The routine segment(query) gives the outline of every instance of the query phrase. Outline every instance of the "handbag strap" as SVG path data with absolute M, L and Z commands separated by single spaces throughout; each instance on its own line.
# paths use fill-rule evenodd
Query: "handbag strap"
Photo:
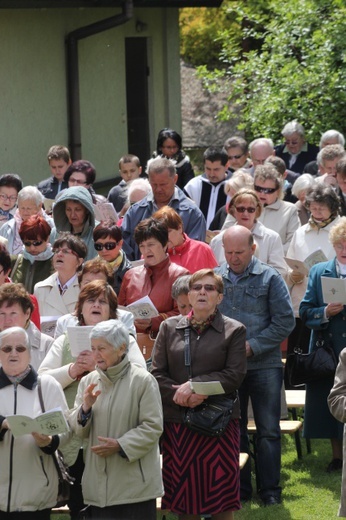
M 186 327 L 184 331 L 184 355 L 185 365 L 188 369 L 189 377 L 190 380 L 192 378 L 191 365 L 191 360 L 190 339 L 190 327 Z
M 45 408 L 43 398 L 41 381 L 41 377 L 39 376 L 38 375 L 37 384 L 39 401 L 40 403 L 41 409 L 43 413 L 46 411 Z M 58 477 L 60 481 L 62 479 L 62 475 L 57 458 L 57 451 L 51 454 L 58 476 Z

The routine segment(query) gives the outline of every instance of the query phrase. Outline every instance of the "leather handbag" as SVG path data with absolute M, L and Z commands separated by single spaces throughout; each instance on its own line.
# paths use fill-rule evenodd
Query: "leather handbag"
M 307 354 L 303 354 L 300 348 L 296 347 L 293 353 L 288 356 L 286 362 L 286 370 L 289 382 L 292 386 L 296 386 L 325 379 L 326 378 L 334 377 L 337 365 L 337 360 L 334 351 L 330 345 L 325 343 L 322 337 L 319 337 L 316 342 L 316 349 L 312 352 Z
M 213 437 L 219 437 L 224 434 L 231 418 L 234 402 L 237 397 L 237 394 L 228 395 L 222 394 L 209 396 L 204 402 L 194 408 L 186 408 L 183 422 L 188 428 L 202 435 Z M 192 378 L 191 367 L 190 338 L 190 328 L 186 328 L 184 332 L 184 341 L 185 365 L 188 369 L 190 379 Z
M 53 460 L 58 476 L 58 491 L 57 502 L 55 507 L 61 507 L 67 504 L 70 497 L 70 486 L 73 485 L 75 479 L 69 475 L 69 469 L 64 460 L 62 453 L 57 449 L 56 452 L 52 454 Z M 45 409 L 42 392 L 41 381 L 40 377 L 38 377 L 38 394 L 41 407 L 43 414 L 46 410 Z

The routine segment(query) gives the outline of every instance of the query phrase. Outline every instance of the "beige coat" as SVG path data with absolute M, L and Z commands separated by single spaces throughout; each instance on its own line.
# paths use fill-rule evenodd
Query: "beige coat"
M 333 387 L 328 398 L 328 403 L 330 411 L 334 417 L 342 423 L 346 423 L 346 348 L 340 352 L 339 364 L 337 368 Z M 346 517 L 346 425 L 344 425 L 343 444 L 343 468 L 342 473 L 341 496 L 338 516 L 342 517 Z
M 73 312 L 79 295 L 80 290 L 77 277 L 73 283 L 62 296 L 60 294 L 57 279 L 59 274 L 55 273 L 46 279 L 36 284 L 34 288 L 34 294 L 38 300 L 40 315 L 43 316 L 61 316 Z
M 85 468 L 82 481 L 83 494 L 85 503 L 100 507 L 122 504 L 127 504 L 150 500 L 163 495 L 163 487 L 161 474 L 158 442 L 163 428 L 162 406 L 158 384 L 152 375 L 129 361 L 127 356 L 117 365 L 108 369 L 107 374 L 101 370 L 97 369 L 82 379 L 79 385 L 74 409 L 70 413 L 70 424 L 74 431 L 82 437 L 89 439 L 86 455 Z M 79 422 L 79 414 L 85 390 L 90 383 L 97 383 L 97 387 L 101 392 L 93 407 L 91 416 L 84 427 Z M 123 452 L 104 458 L 97 455 L 89 448 L 99 444 L 98 436 L 115 438 L 118 442 Z

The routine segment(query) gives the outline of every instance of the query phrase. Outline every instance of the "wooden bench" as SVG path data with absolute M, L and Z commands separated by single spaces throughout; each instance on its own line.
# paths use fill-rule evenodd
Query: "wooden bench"
M 300 438 L 300 429 L 302 428 L 303 422 L 299 420 L 280 420 L 280 426 L 281 434 L 295 435 L 295 440 L 297 453 L 297 457 L 300 459 L 302 458 L 302 454 Z M 257 431 L 255 423 L 253 420 L 248 420 L 248 433 L 252 435 L 256 435 Z
M 69 513 L 69 509 L 67 505 L 59 508 L 54 508 L 51 510 L 51 514 L 57 514 L 64 515 L 62 514 L 68 515 Z M 161 503 L 162 497 L 158 497 L 156 500 L 156 507 L 157 511 L 161 513 L 161 520 L 165 520 L 165 514 L 169 511 L 161 510 Z M 239 466 L 241 470 L 245 465 L 249 457 L 249 454 L 245 453 L 240 453 L 239 456 Z

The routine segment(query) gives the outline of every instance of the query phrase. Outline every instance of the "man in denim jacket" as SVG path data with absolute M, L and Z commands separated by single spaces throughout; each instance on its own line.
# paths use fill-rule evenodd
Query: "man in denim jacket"
M 275 269 L 260 261 L 253 255 L 256 249 L 251 232 L 245 227 L 236 225 L 226 230 L 223 239 L 226 262 L 214 270 L 222 276 L 224 284 L 224 297 L 218 309 L 225 315 L 241 322 L 247 327 L 246 351 L 248 364 L 247 374 L 239 390 L 241 410 L 241 452 L 249 452 L 249 441 L 247 433 L 247 409 L 249 397 L 251 398 L 257 432 L 257 461 L 259 493 L 265 506 L 277 504 L 281 502 L 280 472 L 281 462 L 280 399 L 283 372 L 282 367 L 280 344 L 294 328 L 295 320 L 289 293 L 285 283 L 281 276 Z M 249 500 L 252 494 L 251 479 L 251 469 L 249 461 L 241 472 L 241 500 Z

